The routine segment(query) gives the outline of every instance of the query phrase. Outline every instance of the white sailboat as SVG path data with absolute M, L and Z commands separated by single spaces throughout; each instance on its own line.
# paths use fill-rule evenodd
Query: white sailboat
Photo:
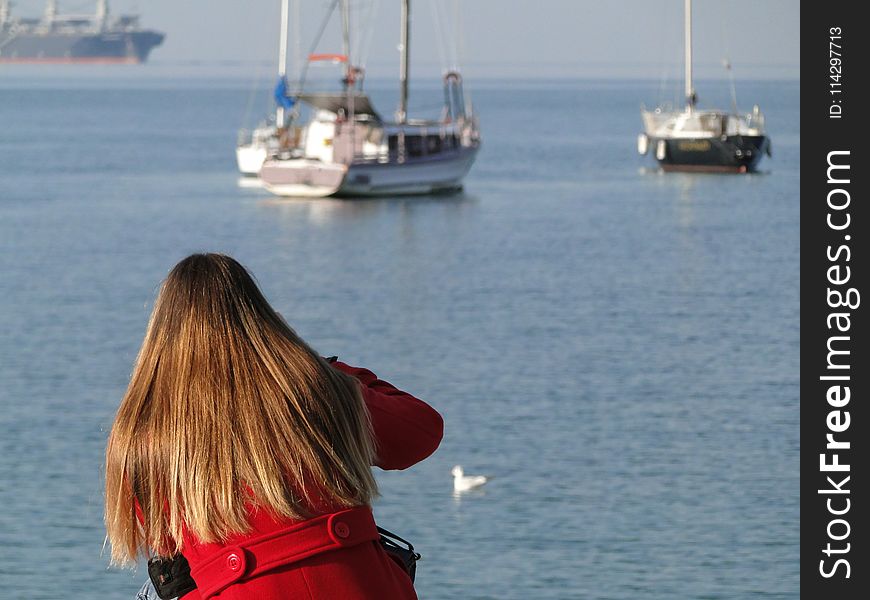
M 242 176 L 254 178 L 258 176 L 261 168 L 267 157 L 280 149 L 286 125 L 285 104 L 279 103 L 276 109 L 274 123 L 267 122 L 263 123 L 251 131 L 240 130 L 236 150 L 236 157 L 238 169 Z M 289 8 L 289 0 L 281 0 L 281 24 L 279 40 L 278 64 L 279 86 L 286 86 L 287 64 L 287 52 Z
M 692 0 L 684 0 L 685 22 L 685 92 L 686 104 L 683 110 L 674 111 L 659 107 L 651 111 L 641 109 L 641 114 L 645 131 L 638 136 L 638 152 L 643 155 L 652 148 L 656 159 L 664 171 L 704 171 L 746 173 L 754 169 L 764 154 L 770 154 L 770 142 L 764 131 L 764 118 L 757 104 L 749 114 L 738 114 L 735 104 L 732 112 L 697 108 L 697 97 L 692 78 Z
M 478 121 L 471 105 L 464 96 L 462 78 L 456 70 L 450 71 L 444 76 L 444 105 L 439 120 L 410 119 L 408 115 L 410 19 L 410 0 L 402 0 L 400 87 L 400 104 L 393 121 L 387 121 L 376 111 L 364 89 L 364 71 L 353 64 L 350 55 L 347 0 L 341 0 L 344 32 L 344 53 L 339 55 L 311 55 L 308 60 L 328 59 L 344 65 L 343 90 L 336 92 L 297 92 L 291 99 L 310 108 L 311 116 L 305 125 L 286 132 L 283 143 L 263 164 L 258 175 L 266 188 L 277 195 L 311 197 L 350 195 L 416 194 L 460 189 L 464 177 L 472 166 L 480 146 Z

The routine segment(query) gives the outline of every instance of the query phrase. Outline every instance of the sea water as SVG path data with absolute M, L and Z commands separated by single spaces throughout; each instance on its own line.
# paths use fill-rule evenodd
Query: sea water
M 374 508 L 379 523 L 412 541 L 423 555 L 416 587 L 424 599 L 480 598 L 553 599 L 795 598 L 799 588 L 799 83 L 791 80 L 741 84 L 740 99 L 765 110 L 775 155 L 761 163 L 761 172 L 746 176 L 662 174 L 635 151 L 640 102 L 655 103 L 656 81 L 477 81 L 469 88 L 481 119 L 483 147 L 462 193 L 449 196 L 355 200 L 283 200 L 237 185 L 233 149 L 250 97 L 250 80 L 91 75 L 44 78 L 32 69 L 7 73 L 0 85 L 0 513 L 0 598 L 131 598 L 146 574 L 109 568 L 102 523 L 102 461 L 108 429 L 127 382 L 159 282 L 176 261 L 195 251 L 229 252 L 252 270 L 270 300 L 318 351 L 366 367 L 433 404 L 445 417 L 445 437 L 437 454 L 406 472 L 377 473 L 382 495 Z M 479 492 L 453 496 L 452 465 L 494 478 Z M 437 114 L 440 89 L 418 85 L 411 92 L 419 110 Z M 396 103 L 393 83 L 373 82 L 374 103 L 389 117 Z M 268 95 L 263 92 L 248 115 L 268 110 Z

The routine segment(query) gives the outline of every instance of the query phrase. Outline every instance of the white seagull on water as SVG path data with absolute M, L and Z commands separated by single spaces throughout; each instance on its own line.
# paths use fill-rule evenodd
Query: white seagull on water
M 465 492 L 479 487 L 485 484 L 488 480 L 487 476 L 475 475 L 465 476 L 462 466 L 456 465 L 451 471 L 454 478 L 454 492 Z

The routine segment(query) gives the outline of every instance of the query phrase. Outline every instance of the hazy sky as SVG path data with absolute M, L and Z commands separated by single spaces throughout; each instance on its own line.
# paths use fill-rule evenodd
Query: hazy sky
M 442 59 L 455 53 L 455 45 L 440 45 L 435 14 L 441 14 L 441 28 L 453 32 L 457 4 L 461 15 L 461 64 L 471 76 L 576 77 L 680 77 L 682 56 L 682 0 L 412 0 L 412 65 L 416 73 L 441 71 Z M 280 0 L 115 0 L 109 4 L 113 13 L 135 11 L 142 15 L 143 25 L 166 32 L 166 41 L 151 57 L 157 63 L 204 61 L 275 62 Z M 799 0 L 695 0 L 694 7 L 696 69 L 699 77 L 723 76 L 722 58 L 729 57 L 738 78 L 798 77 L 799 64 Z M 367 63 L 369 75 L 393 75 L 398 70 L 399 0 L 350 0 L 354 19 L 360 24 L 371 9 L 377 9 L 373 27 L 363 29 L 372 32 Z M 301 38 L 306 51 L 330 0 L 301 0 Z M 96 3 L 88 0 L 58 0 L 61 12 L 90 11 Z M 40 13 L 45 3 L 41 0 L 18 0 L 13 11 L 20 15 Z M 336 18 L 328 29 L 334 34 L 326 38 L 318 51 L 341 51 Z

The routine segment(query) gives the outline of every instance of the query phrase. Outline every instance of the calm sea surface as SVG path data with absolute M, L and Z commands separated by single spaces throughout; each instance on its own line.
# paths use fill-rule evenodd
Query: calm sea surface
M 756 102 L 765 110 L 775 154 L 752 176 L 660 175 L 635 153 L 639 103 L 657 101 L 656 82 L 479 82 L 471 88 L 482 119 L 484 146 L 463 193 L 451 196 L 362 200 L 276 200 L 264 192 L 237 187 L 232 148 L 250 96 L 250 81 L 94 75 L 48 79 L 31 70 L 6 72 L 0 85 L 0 598 L 131 598 L 146 575 L 110 568 L 103 546 L 101 464 L 108 428 L 127 381 L 158 284 L 177 260 L 197 250 L 228 252 L 252 269 L 272 302 L 320 352 L 360 364 L 429 401 L 446 417 L 446 437 L 435 456 L 406 472 L 377 474 L 383 491 L 375 510 L 380 523 L 413 541 L 423 555 L 417 585 L 422 599 L 558 599 L 797 598 L 799 502 L 799 83 L 748 82 L 738 88 L 744 108 Z M 482 492 L 454 498 L 450 470 L 454 464 L 495 478 Z M 388 115 L 395 104 L 393 88 L 374 84 L 375 103 Z M 441 100 L 437 87 L 412 91 L 419 105 L 431 109 Z M 269 105 L 264 92 L 255 97 L 251 114 L 258 115 Z M 727 88 L 710 82 L 716 93 L 727 106 Z

